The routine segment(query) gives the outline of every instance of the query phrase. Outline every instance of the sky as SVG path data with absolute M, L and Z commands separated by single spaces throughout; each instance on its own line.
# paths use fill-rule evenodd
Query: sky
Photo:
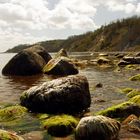
M 68 36 L 81 34 L 90 31 L 94 31 L 102 25 L 108 24 L 112 21 L 128 17 L 135 15 L 140 15 L 140 0 L 0 0 L 0 52 L 2 52 L 17 45 L 22 44 L 29 44 L 34 43 L 40 41 L 56 39 L 64 39 L 68 37 Z

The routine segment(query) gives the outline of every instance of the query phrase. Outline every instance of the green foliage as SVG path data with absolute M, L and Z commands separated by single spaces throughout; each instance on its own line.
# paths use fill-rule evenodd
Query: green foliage
M 66 136 L 74 132 L 75 129 L 78 123 L 78 122 L 74 117 L 67 115 L 59 115 L 57 116 L 53 116 L 49 118 L 42 121 L 42 125 L 46 130 L 47 128 L 48 133 L 53 136 L 60 137 Z
M 135 75 L 129 78 L 129 80 L 134 81 L 140 81 L 140 74 L 136 74 L 138 75 Z
M 140 17 L 136 16 L 134 16 L 126 19 L 118 20 L 107 25 L 101 27 L 93 32 L 88 32 L 84 34 L 80 35 L 71 36 L 65 40 L 57 40 L 45 41 L 37 43 L 36 44 L 39 44 L 45 48 L 49 52 L 56 52 L 63 48 L 68 51 L 93 51 L 133 51 L 140 50 L 140 40 L 139 42 L 137 38 L 140 36 Z M 17 46 L 12 49 L 11 49 L 6 52 L 18 52 L 23 49 L 35 45 L 35 44 L 32 45 L 21 45 Z M 127 49 L 126 47 L 127 45 Z

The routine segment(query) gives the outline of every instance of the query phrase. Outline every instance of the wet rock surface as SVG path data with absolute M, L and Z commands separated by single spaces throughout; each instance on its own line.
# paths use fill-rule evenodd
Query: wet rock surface
M 43 72 L 47 74 L 56 75 L 69 75 L 78 74 L 78 70 L 69 58 L 63 57 L 58 57 L 56 58 L 55 58 L 49 61 L 47 65 L 45 65 L 44 69 L 43 67 Z
M 70 76 L 53 80 L 49 82 L 44 83 L 40 86 L 37 86 L 33 87 L 26 91 L 24 93 L 21 97 L 21 105 L 22 105 L 26 107 L 30 110 L 34 112 L 38 112 L 55 113 L 77 113 L 82 111 L 86 109 L 90 106 L 91 101 L 90 96 L 88 81 L 87 81 L 86 77 L 78 75 L 74 75 L 76 76 Z
M 21 76 L 33 75 L 37 74 L 42 73 L 42 69 L 45 65 L 51 58 L 51 56 L 41 47 L 32 47 L 28 49 L 26 49 L 24 50 L 15 55 L 6 65 L 3 69 L 2 72 L 3 75 L 23 75 Z
M 95 139 L 100 140 L 117 140 L 120 128 L 120 123 L 113 119 L 107 117 L 101 116 L 90 116 L 88 117 L 82 118 L 79 123 L 76 129 L 75 138 L 77 140 L 91 140 Z

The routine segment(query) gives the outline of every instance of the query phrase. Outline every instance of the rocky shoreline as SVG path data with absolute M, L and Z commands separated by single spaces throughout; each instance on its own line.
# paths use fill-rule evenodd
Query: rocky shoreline
M 91 102 L 90 92 L 89 88 L 89 84 L 87 78 L 78 74 L 78 69 L 83 69 L 88 66 L 91 65 L 99 67 L 111 67 L 115 68 L 116 72 L 120 72 L 122 69 L 140 71 L 140 63 L 139 54 L 123 54 L 115 53 L 111 55 L 103 53 L 98 55 L 96 59 L 90 60 L 80 60 L 69 58 L 65 50 L 62 50 L 53 58 L 46 52 L 40 47 L 36 46 L 35 48 L 24 50 L 18 54 L 13 58 L 10 61 L 3 70 L 3 75 L 21 75 L 23 76 L 36 74 L 41 73 L 52 75 L 58 75 L 58 78 L 49 82 L 46 82 L 41 85 L 33 87 L 24 92 L 21 96 L 21 105 L 11 106 L 5 107 L 0 110 L 0 121 L 3 125 L 11 125 L 15 126 L 18 124 L 23 123 L 23 119 L 31 112 L 31 114 L 35 114 L 35 118 L 42 129 L 37 136 L 33 133 L 25 134 L 20 134 L 20 137 L 15 134 L 15 132 L 11 132 L 0 130 L 0 138 L 7 138 L 11 139 L 28 140 L 28 138 L 39 140 L 48 139 L 45 135 L 46 133 L 57 138 L 54 139 L 85 140 L 85 139 L 92 140 L 95 138 L 99 140 L 136 140 L 140 139 L 140 94 L 139 89 L 130 89 L 129 87 L 126 89 L 121 89 L 120 87 L 120 92 L 128 97 L 128 100 L 122 103 L 97 112 L 90 112 L 89 109 Z M 140 80 L 140 74 L 132 76 L 128 80 L 139 82 Z M 41 66 L 39 71 L 37 73 L 33 73 L 36 66 Z M 29 56 L 35 56 L 35 57 L 27 57 L 26 55 L 20 56 L 20 54 L 26 53 L 30 52 Z M 95 86 L 95 88 L 102 88 L 104 84 L 100 83 Z M 49 60 L 45 61 L 44 59 L 46 55 L 49 56 Z M 30 66 L 30 72 L 28 72 L 28 67 L 26 66 Z M 36 62 L 36 56 L 39 58 Z M 41 64 L 37 62 L 41 62 Z M 31 63 L 33 64 L 31 67 Z M 19 64 L 21 64 L 21 68 Z

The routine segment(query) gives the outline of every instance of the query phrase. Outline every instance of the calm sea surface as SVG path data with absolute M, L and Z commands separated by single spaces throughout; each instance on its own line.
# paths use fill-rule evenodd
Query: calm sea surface
M 92 103 L 90 109 L 93 112 L 106 108 L 112 105 L 117 104 L 126 100 L 126 98 L 124 94 L 120 93 L 118 89 L 121 88 L 127 87 L 138 88 L 140 87 L 140 83 L 138 82 L 133 82 L 128 80 L 129 77 L 140 72 L 140 71 L 128 71 L 124 70 L 120 72 L 116 72 L 114 68 L 101 68 L 93 66 L 89 66 L 84 69 L 80 70 L 80 74 L 85 75 L 89 81 L 90 91 L 92 99 Z M 0 105 L 2 106 L 6 104 L 15 104 L 20 102 L 19 98 L 23 91 L 35 85 L 39 85 L 44 82 L 47 81 L 52 80 L 52 77 L 45 75 L 40 75 L 24 77 L 20 77 L 20 76 L 16 77 L 10 76 L 12 77 L 4 76 L 0 74 Z M 9 54 L 3 53 L 5 54 L 0 54 L 0 73 L 4 66 L 15 54 Z M 93 59 L 94 57 L 89 55 L 89 53 L 74 53 L 70 55 L 75 58 L 82 59 Z M 94 88 L 97 83 L 102 83 L 104 87 L 96 89 Z
M 123 87 L 134 87 L 138 88 L 140 84 L 140 83 L 129 81 L 128 78 L 133 75 L 137 73 L 139 73 L 139 71 L 123 71 L 119 72 L 113 71 L 116 69 L 114 68 L 101 68 L 90 66 L 86 68 L 81 70 L 80 69 L 80 74 L 85 75 L 88 79 L 90 87 L 91 93 L 92 98 L 93 96 L 93 102 L 91 106 L 91 111 L 98 110 L 107 106 L 109 106 L 115 102 L 122 102 L 120 101 L 125 99 L 123 98 L 122 100 L 123 95 L 119 93 L 117 89 Z M 35 85 L 39 85 L 44 82 L 47 81 L 52 80 L 52 77 L 46 75 L 26 76 L 28 77 L 12 76 L 3 76 L 1 73 L 2 68 L 6 65 L 5 64 L 16 54 L 14 54 L 8 53 L 0 54 L 0 102 L 1 104 L 10 103 L 19 103 L 19 98 L 23 91 Z M 74 53 L 70 55 L 75 58 L 82 59 L 91 59 L 95 57 L 89 55 L 89 53 Z M 94 91 L 94 87 L 97 83 L 101 83 L 103 84 L 103 88 L 98 89 Z M 107 102 L 98 102 L 98 100 L 102 100 L 103 99 Z

